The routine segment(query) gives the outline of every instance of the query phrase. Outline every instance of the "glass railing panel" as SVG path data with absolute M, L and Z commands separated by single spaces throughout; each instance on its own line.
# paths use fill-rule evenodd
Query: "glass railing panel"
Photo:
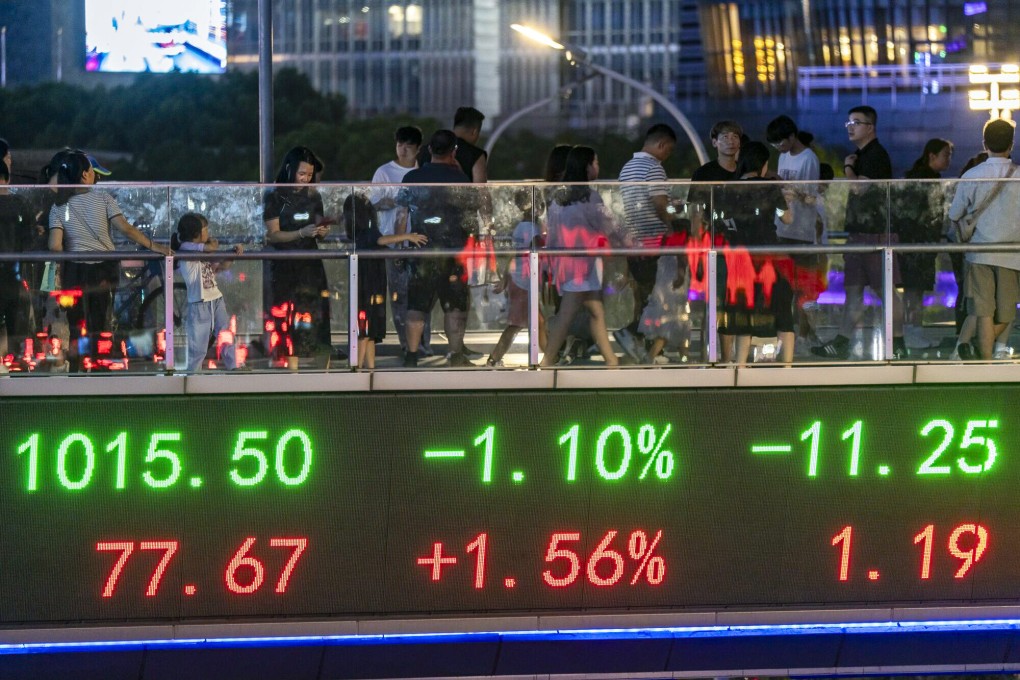
M 1020 269 L 1020 257 L 1015 244 L 1020 243 L 1020 229 L 1017 225 L 1016 215 L 1020 210 L 1020 181 L 998 179 L 1010 172 L 1011 164 L 1002 158 L 990 158 L 973 170 L 967 180 L 953 180 L 945 191 L 949 208 L 946 215 L 945 232 L 950 241 L 966 243 L 968 251 L 962 259 L 950 257 L 956 279 L 958 295 L 964 303 L 955 317 L 960 324 L 953 355 L 966 359 L 970 357 L 986 360 L 1013 361 L 1017 354 L 1014 350 L 1020 341 L 1016 336 L 1016 306 L 1020 298 L 1015 282 L 1016 274 Z
M 404 318 L 404 350 L 400 367 L 468 367 L 479 364 L 485 356 L 479 331 L 496 332 L 500 330 L 500 307 L 498 301 L 490 297 L 491 286 L 496 277 L 496 260 L 492 236 L 494 203 L 493 194 L 503 195 L 498 189 L 468 185 L 403 185 L 393 199 L 407 234 L 414 234 L 414 240 L 403 244 L 402 255 L 391 264 L 391 273 L 400 287 L 397 292 L 402 295 L 405 280 L 407 288 L 407 312 Z
M 376 368 L 405 369 L 407 334 L 395 333 L 393 293 L 403 291 L 419 327 L 417 365 L 430 368 L 483 366 L 495 350 L 505 367 L 530 366 L 532 293 L 551 345 L 535 353 L 545 365 L 580 367 L 707 364 L 713 343 L 721 363 L 916 361 L 968 359 L 1011 360 L 1016 315 L 996 308 L 991 320 L 1003 330 L 985 352 L 974 315 L 966 328 L 966 263 L 1016 262 L 1013 219 L 987 222 L 967 245 L 945 243 L 952 200 L 972 192 L 961 213 L 975 212 L 982 185 L 993 188 L 998 181 L 897 180 L 890 182 L 741 182 L 714 185 L 593 183 L 588 185 L 509 184 L 393 187 L 391 214 L 414 238 L 390 241 L 358 242 L 359 219 L 383 221 L 372 200 L 380 186 L 320 185 L 304 194 L 288 188 L 247 185 L 100 185 L 87 191 L 107 196 L 137 231 L 109 230 L 115 251 L 140 253 L 108 266 L 106 311 L 81 328 L 78 266 L 16 253 L 49 253 L 49 214 L 58 194 L 51 188 L 12 187 L 6 196 L 28 226 L 5 265 L 17 292 L 10 295 L 14 319 L 0 352 L 8 372 L 29 374 L 68 370 L 96 372 L 271 370 L 346 370 L 351 324 L 363 339 L 377 328 Z M 209 329 L 205 354 L 188 347 L 188 287 L 182 266 L 201 260 L 209 266 L 227 312 L 226 336 Z M 164 248 L 188 212 L 205 216 L 217 254 L 200 259 L 179 247 L 173 277 L 147 247 Z M 287 229 L 269 229 L 266 207 L 276 201 L 276 220 L 281 207 L 312 228 L 307 244 L 319 255 L 291 258 Z M 378 270 L 374 284 L 360 273 L 357 286 L 377 303 L 375 322 L 351 316 L 351 252 Z M 1007 182 L 996 200 L 1010 216 L 1020 209 L 1020 182 Z M 634 195 L 640 198 L 662 226 L 656 233 L 636 227 Z M 529 251 L 534 243 L 539 281 L 532 292 Z M 167 333 L 167 300 L 174 300 L 173 333 Z M 710 277 L 708 250 L 714 249 L 718 276 Z M 781 315 L 772 303 L 777 289 L 786 301 Z M 174 364 L 166 366 L 171 334 Z
M 954 350 L 957 325 L 956 301 L 961 299 L 952 260 L 958 259 L 962 276 L 962 253 L 953 254 L 934 251 L 910 251 L 911 246 L 936 246 L 946 242 L 948 208 L 954 192 L 954 183 L 937 179 L 925 180 L 917 179 L 893 182 L 890 186 L 891 243 L 902 246 L 895 256 L 902 300 L 902 319 L 896 318 L 896 323 L 902 325 L 904 343 L 908 358 L 926 360 L 948 358 Z
M 547 239 L 543 262 L 552 280 L 555 296 L 546 310 L 548 338 L 541 365 L 615 366 L 621 363 L 639 363 L 646 357 L 640 346 L 641 339 L 627 326 L 637 327 L 641 309 L 635 305 L 634 289 L 631 283 L 626 255 L 608 255 L 610 249 L 626 247 L 631 243 L 622 214 L 622 198 L 619 185 L 599 184 L 574 184 L 556 188 L 547 204 L 546 217 Z M 622 347 L 615 336 L 625 337 Z M 588 250 L 587 254 L 575 254 L 579 250 Z

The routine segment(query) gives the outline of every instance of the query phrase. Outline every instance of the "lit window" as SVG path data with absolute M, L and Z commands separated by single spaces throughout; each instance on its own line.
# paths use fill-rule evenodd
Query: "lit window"
M 391 5 L 388 9 L 388 16 L 389 32 L 392 37 L 398 38 L 404 35 L 404 20 L 405 16 L 404 7 L 397 5 Z
M 423 16 L 422 5 L 411 4 L 406 7 L 405 15 L 406 21 L 406 30 L 409 36 L 418 36 L 422 35 L 423 29 Z

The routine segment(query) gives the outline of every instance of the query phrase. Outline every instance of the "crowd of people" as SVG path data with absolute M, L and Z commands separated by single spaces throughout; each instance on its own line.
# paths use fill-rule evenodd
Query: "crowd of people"
M 499 368 L 519 331 L 532 327 L 530 292 L 536 280 L 547 303 L 536 319 L 542 367 L 568 363 L 588 352 L 599 353 L 607 367 L 620 364 L 612 340 L 636 363 L 667 364 L 666 350 L 686 361 L 696 318 L 700 318 L 702 360 L 711 333 L 718 333 L 722 361 L 742 365 L 751 360 L 752 338 L 778 338 L 777 361 L 791 363 L 796 354 L 842 360 L 851 357 L 851 337 L 861 321 L 866 289 L 883 299 L 886 263 L 880 250 L 843 254 L 845 304 L 835 337 L 822 341 L 808 311 L 828 284 L 828 257 L 798 247 L 829 243 L 824 192 L 836 173 L 815 154 L 812 137 L 785 114 L 770 122 L 757 142 L 735 121 L 720 121 L 709 131 L 716 158 L 697 169 L 681 194 L 669 182 L 663 165 L 678 144 L 675 130 L 662 123 L 647 129 L 641 148 L 619 171 L 622 217 L 609 208 L 596 182 L 602 169 L 595 148 L 558 145 L 550 151 L 543 185 L 514 190 L 511 245 L 519 253 L 509 258 L 494 291 L 507 294 L 509 319 L 485 365 Z M 460 185 L 487 183 L 487 153 L 477 145 L 485 115 L 472 107 L 458 109 L 452 129 L 436 130 L 426 141 L 417 126 L 396 129 L 394 159 L 377 168 L 370 191 L 349 194 L 339 215 L 328 216 L 318 188 L 324 165 L 311 149 L 299 145 L 285 154 L 273 187 L 264 194 L 262 216 L 268 249 L 299 255 L 268 260 L 265 323 L 270 359 L 293 368 L 301 356 L 328 359 L 339 351 L 332 343 L 329 285 L 322 259 L 311 255 L 338 221 L 358 252 L 392 248 L 437 248 L 464 256 L 361 258 L 358 265 L 358 352 L 349 361 L 370 370 L 390 319 L 400 345 L 403 367 L 412 368 L 432 352 L 431 312 L 439 301 L 450 367 L 472 366 L 485 355 L 466 346 L 473 252 L 492 235 L 493 193 Z M 219 251 L 207 217 L 190 211 L 179 218 L 171 244 L 158 243 L 130 223 L 111 194 L 93 186 L 106 169 L 83 150 L 64 149 L 42 171 L 41 182 L 55 185 L 40 204 L 4 189 L 0 194 L 0 252 L 63 251 L 82 254 L 55 267 L 29 262 L 0 262 L 0 328 L 7 336 L 3 356 L 37 329 L 26 291 L 47 288 L 70 291 L 68 361 L 70 370 L 86 369 L 88 352 L 110 337 L 112 304 L 120 278 L 119 262 L 94 259 L 96 253 L 115 251 L 114 233 L 156 253 Z M 964 182 L 949 196 L 938 183 L 910 182 L 892 192 L 879 181 L 894 179 L 892 160 L 878 138 L 878 113 L 867 105 L 848 111 L 847 136 L 854 150 L 844 158 L 843 174 L 849 182 L 842 231 L 852 245 L 941 242 L 1019 243 L 1020 188 L 1006 182 Z M 975 251 L 952 261 L 959 286 L 957 358 L 1010 359 L 1009 336 L 1020 299 L 1020 254 Z M 222 368 L 243 368 L 234 352 L 228 311 L 215 277 L 230 262 L 187 259 L 179 267 L 187 289 L 187 369 L 203 370 L 212 346 Z M 936 253 L 900 253 L 893 260 L 893 299 L 892 358 L 906 358 L 908 346 L 920 347 L 924 293 L 934 285 Z M 991 120 L 983 130 L 984 153 L 969 162 L 963 180 L 1012 178 L 1013 125 Z M 611 332 L 604 303 L 607 246 L 641 253 L 626 257 L 626 279 L 634 300 L 626 323 Z M 913 180 L 938 179 L 950 166 L 953 144 L 932 138 L 903 177 Z M 718 248 L 716 298 L 709 301 L 704 249 Z M 0 139 L 0 185 L 10 182 L 10 147 Z M 537 273 L 521 250 L 542 252 Z M 710 303 L 717 311 L 715 328 L 708 323 Z

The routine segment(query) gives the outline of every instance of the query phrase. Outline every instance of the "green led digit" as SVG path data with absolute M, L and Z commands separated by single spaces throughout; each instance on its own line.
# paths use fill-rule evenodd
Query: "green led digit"
M 813 477 L 817 476 L 817 470 L 819 450 L 819 444 L 821 425 L 821 421 L 815 421 L 811 427 L 804 431 L 801 435 L 800 440 L 804 441 L 810 438 L 811 443 L 809 459 L 808 476 Z
M 842 441 L 846 441 L 848 438 L 852 437 L 851 459 L 849 473 L 850 476 L 858 476 L 858 471 L 861 445 L 862 421 L 858 420 L 853 426 L 842 434 Z
M 559 438 L 558 442 L 560 446 L 568 442 L 570 444 L 568 456 L 567 481 L 574 482 L 576 479 L 578 448 L 578 441 L 579 425 L 575 424 L 564 434 Z
M 478 446 L 484 443 L 485 447 L 483 458 L 483 466 L 482 479 L 483 483 L 491 483 L 492 477 L 493 447 L 494 449 L 494 426 L 490 425 L 481 435 L 474 440 L 474 445 Z
M 275 453 L 275 467 L 278 478 L 284 484 L 290 486 L 297 486 L 303 484 L 308 478 L 312 461 L 312 448 L 310 440 L 306 433 L 297 429 L 292 429 L 285 433 L 278 441 Z M 297 439 L 301 444 L 302 461 L 300 469 L 296 475 L 290 476 L 285 472 L 284 457 L 286 446 L 293 439 Z
M 25 442 L 18 447 L 17 452 L 19 456 L 27 452 L 29 456 L 28 468 L 27 491 L 32 493 L 38 489 L 38 457 L 39 441 L 40 435 L 36 432 Z
M 954 434 L 954 428 L 948 421 L 941 419 L 933 419 L 926 424 L 919 433 L 926 438 L 933 431 L 937 429 L 942 429 L 944 433 L 943 440 L 930 457 L 923 462 L 917 472 L 918 475 L 935 474 L 950 474 L 950 465 L 935 466 L 934 464 L 950 445 Z
M 963 455 L 957 460 L 958 465 L 963 472 L 970 474 L 976 474 L 988 471 L 993 465 L 997 457 L 997 448 L 993 438 L 973 435 L 976 428 L 998 428 L 998 420 L 987 421 L 983 420 L 972 420 L 967 422 L 967 426 L 960 449 L 966 449 L 972 446 L 984 446 L 988 454 L 983 464 L 969 464 Z
M 161 459 L 166 460 L 169 466 L 168 474 L 161 479 L 157 478 L 148 470 L 143 473 L 143 481 L 152 488 L 166 488 L 174 484 L 180 476 L 182 467 L 179 455 L 169 449 L 159 448 L 161 442 L 181 442 L 181 433 L 158 433 L 151 436 L 147 454 L 145 458 L 145 463 L 151 463 Z
M 611 425 L 603 430 L 598 439 L 596 447 L 596 467 L 600 476 L 607 481 L 614 481 L 622 478 L 626 473 L 629 466 L 632 450 L 632 442 L 630 433 L 626 428 L 620 425 Z M 618 471 L 611 472 L 606 468 L 605 457 L 605 450 L 608 439 L 615 434 L 619 435 L 623 446 L 623 454 Z
M 238 433 L 238 437 L 231 461 L 240 461 L 249 457 L 255 459 L 256 467 L 254 474 L 250 476 L 243 476 L 236 467 L 231 470 L 229 476 L 234 483 L 244 487 L 257 485 L 264 479 L 268 471 L 268 462 L 265 453 L 261 450 L 245 446 L 248 439 L 259 440 L 264 440 L 268 438 L 268 431 L 243 431 Z
M 80 490 L 85 488 L 91 480 L 95 466 L 95 455 L 93 443 L 86 435 L 75 433 L 66 437 L 60 444 L 57 451 L 57 474 L 59 483 L 69 490 Z M 67 466 L 67 458 L 71 447 L 76 443 L 81 444 L 85 463 L 80 480 L 72 481 L 68 475 Z
M 107 453 L 117 451 L 115 489 L 121 490 L 125 488 L 126 484 L 126 452 L 127 432 L 122 432 L 111 442 L 106 447 Z

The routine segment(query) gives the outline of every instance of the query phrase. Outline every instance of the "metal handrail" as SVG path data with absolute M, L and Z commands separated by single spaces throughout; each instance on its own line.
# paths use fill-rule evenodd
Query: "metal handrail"
M 633 257 L 719 252 L 731 249 L 738 249 L 754 254 L 828 254 L 893 252 L 926 253 L 982 252 L 1001 253 L 1014 253 L 1020 251 L 1020 243 L 961 244 L 945 242 L 941 243 L 813 245 L 778 244 L 753 246 L 716 246 L 712 245 L 666 246 L 651 248 L 556 248 L 540 248 L 536 251 L 540 256 Z M 171 257 L 176 260 L 306 260 L 311 259 L 334 260 L 348 260 L 355 254 L 364 259 L 389 259 L 480 258 L 494 254 L 500 257 L 525 257 L 532 253 L 531 249 L 500 249 L 493 251 L 476 253 L 459 249 L 436 249 L 427 248 L 385 249 L 364 251 L 350 250 L 328 250 L 248 251 L 238 254 L 229 251 L 209 252 L 177 252 Z M 99 261 L 147 260 L 163 260 L 167 257 L 150 251 L 40 252 L 0 253 L 0 262 L 81 261 L 85 259 Z

